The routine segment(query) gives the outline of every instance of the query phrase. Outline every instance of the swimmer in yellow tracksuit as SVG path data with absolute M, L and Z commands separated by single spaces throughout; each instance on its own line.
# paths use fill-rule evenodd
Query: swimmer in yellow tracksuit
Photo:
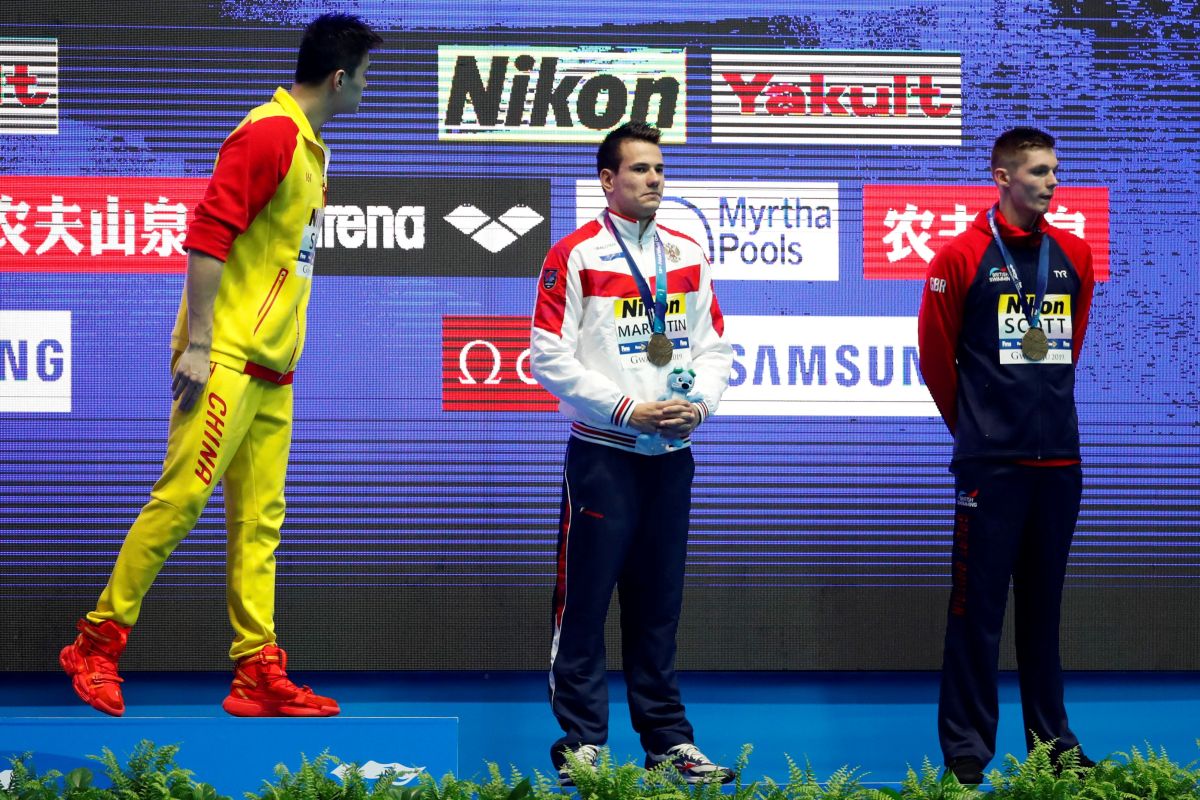
M 336 702 L 290 682 L 286 673 L 286 653 L 277 646 L 274 628 L 275 558 L 285 511 L 284 484 L 291 438 L 293 370 L 304 345 L 306 312 L 327 184 L 328 152 L 319 134 L 323 124 L 336 114 L 356 111 L 366 82 L 370 51 L 383 41 L 363 21 L 346 14 L 326 14 L 309 24 L 300 46 L 295 81 L 290 90 L 277 89 L 271 101 L 251 111 L 222 144 L 210 183 L 186 237 L 189 253 L 187 279 L 173 336 L 173 395 L 178 402 L 171 412 L 165 466 L 148 502 L 129 531 L 96 608 L 78 622 L 78 638 L 60 652 L 60 662 L 81 699 L 98 710 L 117 716 L 125 711 L 117 665 L 144 598 L 166 559 L 194 526 L 219 480 L 224 482 L 227 529 L 227 603 L 235 636 L 230 651 L 236 672 L 223 708 L 236 716 L 331 716 L 340 712 Z

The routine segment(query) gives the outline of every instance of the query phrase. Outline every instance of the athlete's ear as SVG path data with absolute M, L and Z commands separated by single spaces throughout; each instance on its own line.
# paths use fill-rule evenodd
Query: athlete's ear
M 1011 177 L 1006 167 L 1001 166 L 993 169 L 992 172 L 992 177 L 997 186 L 1008 188 L 1011 183 Z
M 611 169 L 605 168 L 600 170 L 599 176 L 602 188 L 607 193 L 613 191 L 613 182 L 615 178 L 615 174 Z

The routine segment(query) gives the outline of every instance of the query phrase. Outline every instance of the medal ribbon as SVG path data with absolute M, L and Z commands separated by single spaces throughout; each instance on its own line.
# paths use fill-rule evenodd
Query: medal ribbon
M 656 274 L 656 291 L 652 302 L 648 285 L 636 264 L 611 218 L 609 211 L 605 209 L 605 224 L 618 243 L 639 291 L 653 333 L 663 334 L 665 330 L 665 318 L 667 303 L 667 280 L 665 250 L 656 230 L 654 246 Z
M 1039 252 L 1036 292 L 1031 310 L 1030 304 L 1023 290 L 1011 255 L 1000 235 L 994 219 L 996 208 L 994 205 L 987 213 L 988 222 L 1005 263 L 1006 270 L 1015 289 L 1021 309 L 1031 328 L 1040 328 L 1040 310 L 1048 286 L 1049 264 L 1049 236 L 1043 232 Z

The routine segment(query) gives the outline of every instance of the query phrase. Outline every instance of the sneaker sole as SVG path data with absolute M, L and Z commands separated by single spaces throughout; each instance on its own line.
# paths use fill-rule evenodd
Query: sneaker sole
M 243 717 L 331 717 L 340 714 L 340 708 L 276 705 L 267 704 L 228 696 L 222 703 L 222 708 L 232 716 Z
M 689 785 L 706 784 L 713 784 L 724 785 L 733 782 L 734 776 L 713 777 L 695 776 L 683 776 L 684 781 Z
M 82 679 L 86 666 L 82 659 L 76 654 L 74 644 L 65 646 L 60 652 L 59 662 L 62 669 L 71 679 L 73 689 L 79 698 L 87 705 L 110 716 L 119 717 L 123 715 L 124 709 L 123 703 L 120 707 L 109 707 L 103 704 L 89 692 L 87 682 Z

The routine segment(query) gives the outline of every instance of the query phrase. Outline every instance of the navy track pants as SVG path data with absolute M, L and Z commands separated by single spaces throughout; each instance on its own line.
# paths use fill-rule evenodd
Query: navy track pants
M 938 718 L 940 743 L 946 760 L 971 756 L 986 764 L 994 757 L 998 716 L 998 662 L 1001 633 L 1011 578 L 1014 598 L 1014 630 L 1024 728 L 1029 748 L 1034 734 L 1043 741 L 1056 740 L 1056 752 L 1076 746 L 1079 742 L 1068 726 L 1059 648 L 1060 607 L 1067 560 L 1079 509 L 1082 483 L 1080 466 L 1041 467 L 1002 462 L 967 461 L 955 463 L 956 517 L 952 562 L 952 592 L 948 611 Z
M 553 607 L 553 633 L 549 687 L 552 710 L 564 733 L 550 749 L 555 766 L 563 764 L 562 750 L 586 744 L 603 745 L 607 740 L 609 714 L 604 632 L 605 620 L 614 588 L 619 591 L 623 663 L 632 723 L 647 752 L 662 753 L 677 744 L 693 741 L 693 731 L 685 716 L 675 672 L 676 632 L 681 609 L 694 461 L 689 447 L 660 456 L 646 456 L 571 438 L 565 461 L 558 552 L 558 570 Z

